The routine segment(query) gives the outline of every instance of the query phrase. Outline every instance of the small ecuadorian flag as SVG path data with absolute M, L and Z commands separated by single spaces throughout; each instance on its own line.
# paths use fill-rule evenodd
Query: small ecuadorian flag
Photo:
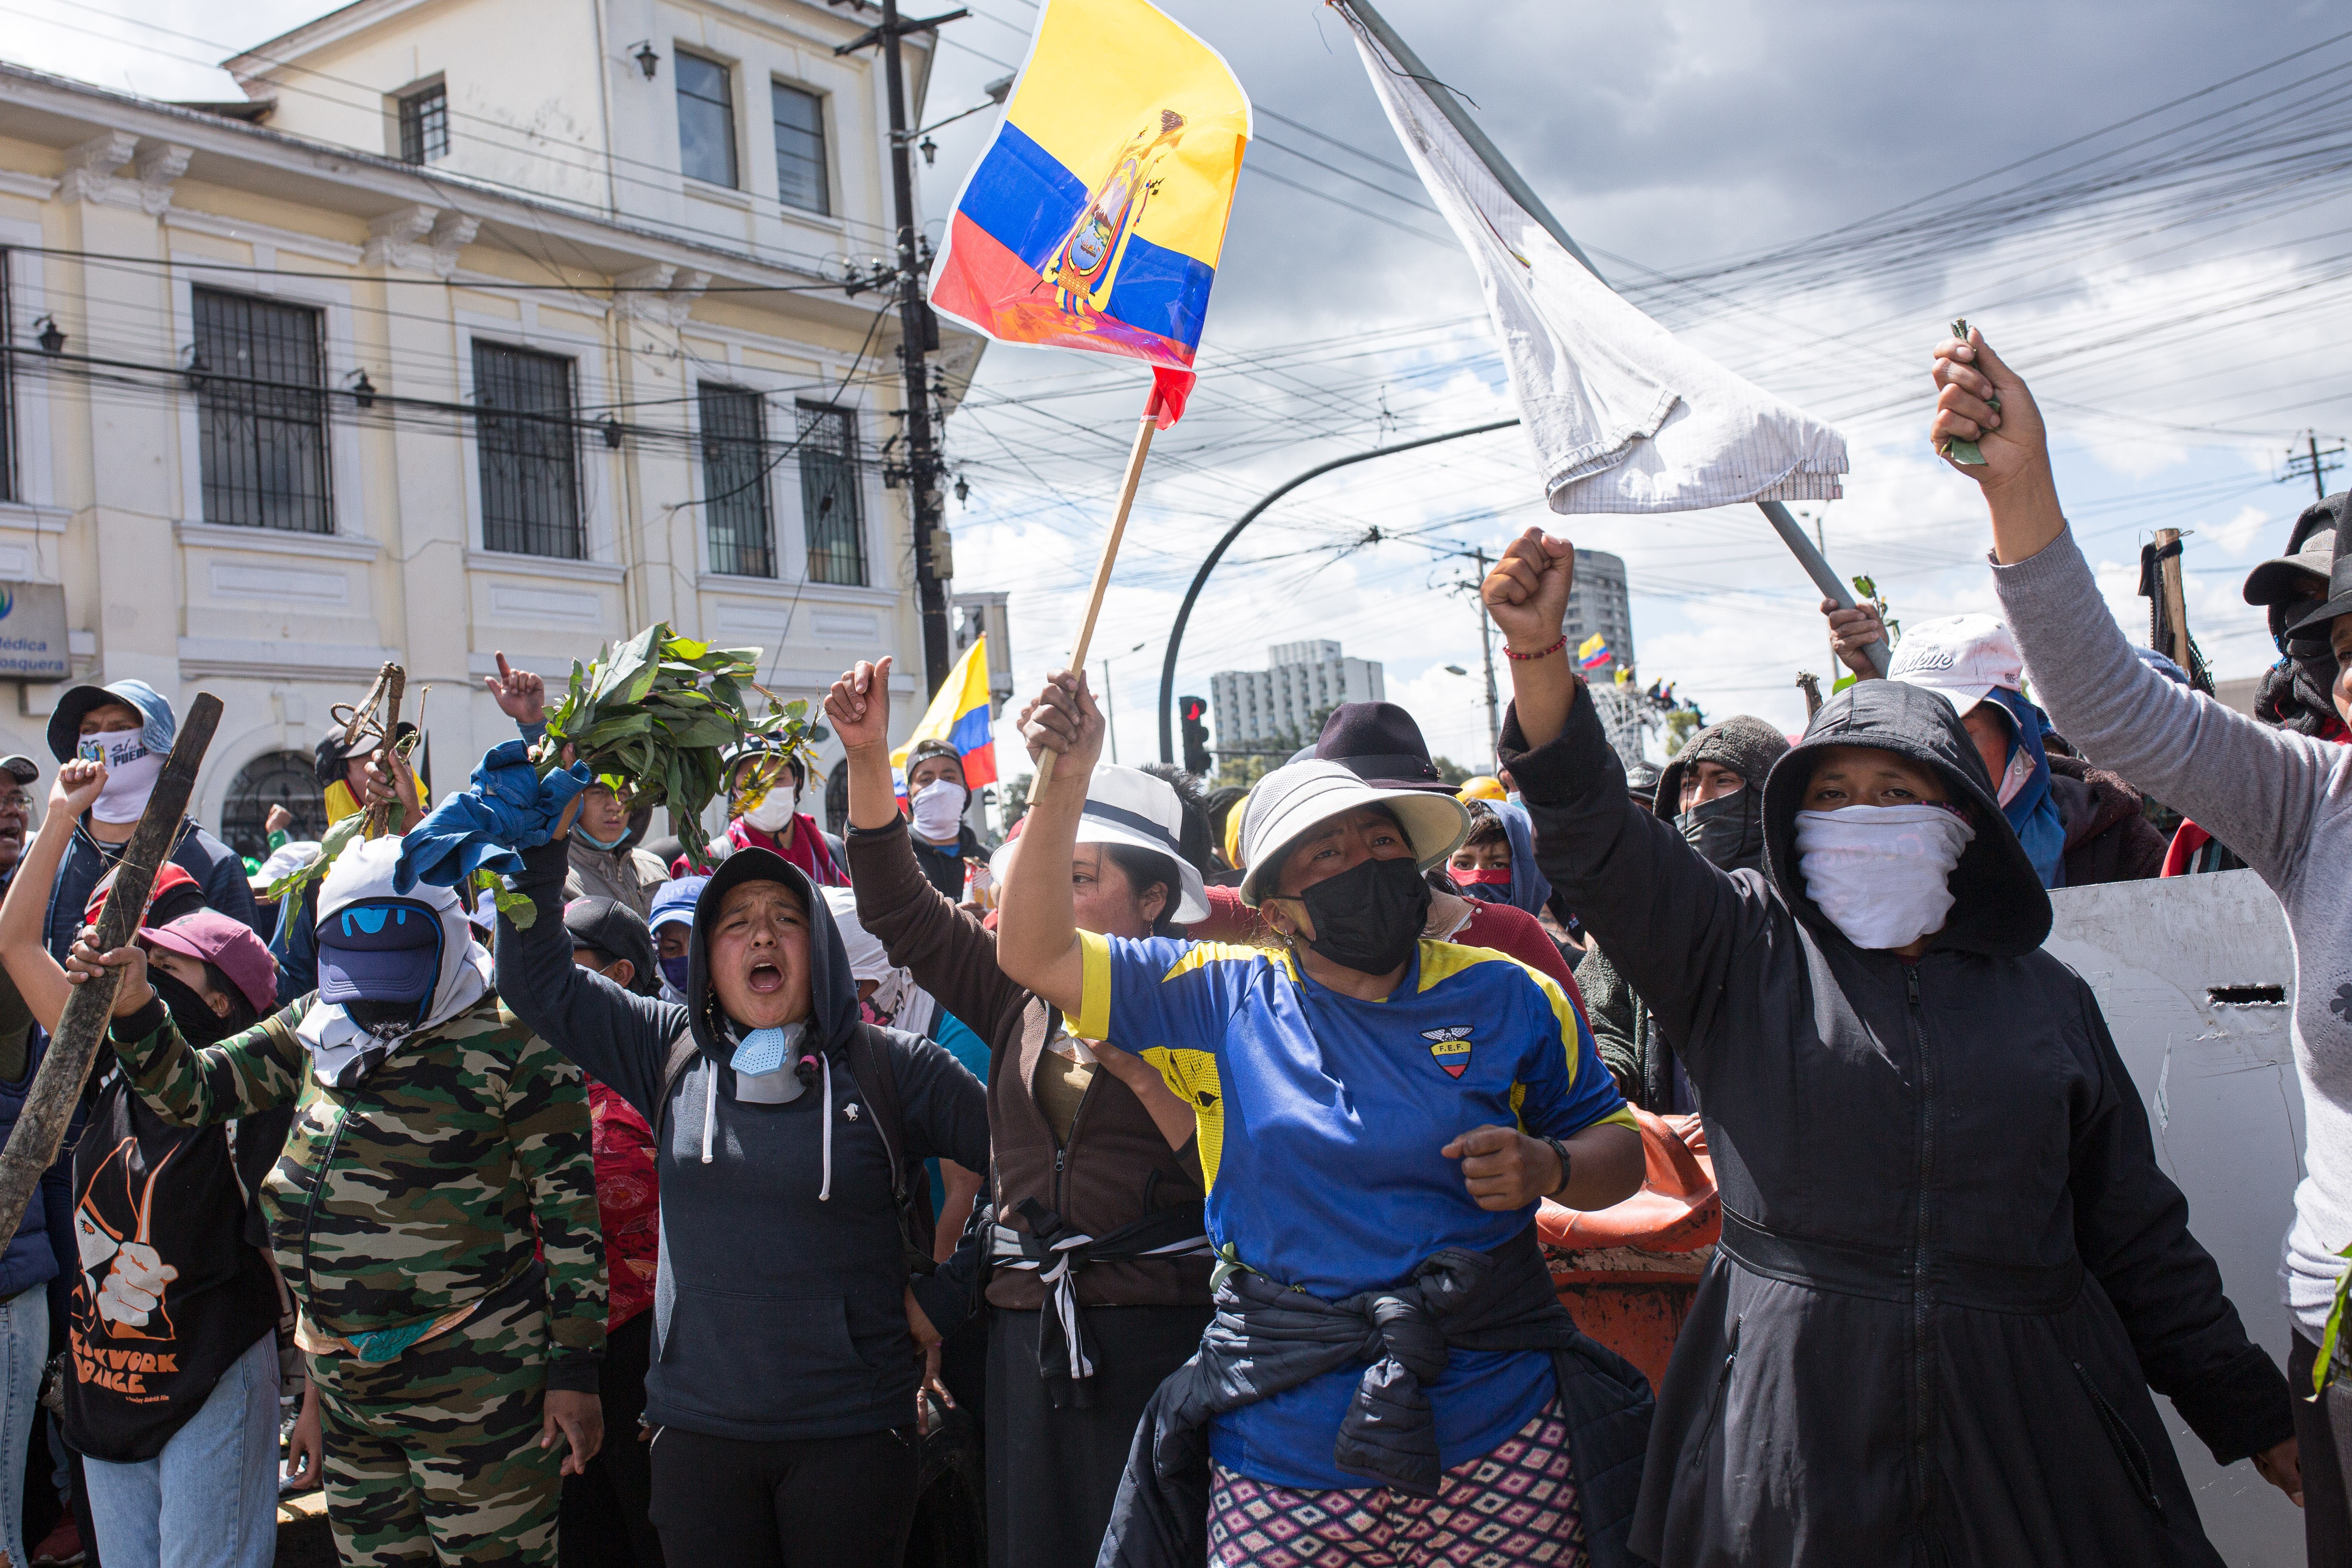
M 1144 0 L 1047 0 L 993 141 L 965 179 L 933 275 L 930 300 L 937 310 L 997 340 L 1123 354 L 1154 365 L 1162 429 L 1181 416 L 1253 116 L 1246 94 L 1217 51 Z
M 890 755 L 896 792 L 902 800 L 907 796 L 905 772 L 907 756 L 916 743 L 928 739 L 940 738 L 953 746 L 961 761 L 966 786 L 973 792 L 998 779 L 993 745 L 993 718 L 984 634 L 965 653 L 942 683 L 919 725 Z
M 1596 634 L 1579 645 L 1578 651 L 1579 668 L 1591 669 L 1608 661 L 1612 654 L 1602 634 Z

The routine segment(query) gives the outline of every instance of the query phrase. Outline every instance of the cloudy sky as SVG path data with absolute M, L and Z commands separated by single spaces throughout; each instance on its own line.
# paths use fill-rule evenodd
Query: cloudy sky
M 2158 526 L 2187 530 L 2191 626 L 2220 677 L 2253 675 L 2270 653 L 2259 616 L 2237 598 L 2245 569 L 2279 548 L 2310 484 L 2277 481 L 2289 444 L 2352 428 L 2341 351 L 2352 327 L 2352 5 L 1981 4 L 1966 12 L 1884 0 L 1789 5 L 1687 0 L 1629 6 L 1579 0 L 1385 0 L 1384 8 L 1616 284 L 1688 342 L 1844 431 L 1853 458 L 1845 500 L 1812 509 L 1840 571 L 1873 574 L 1903 620 L 1990 607 L 1981 502 L 1926 450 L 1927 352 L 1955 313 L 1973 319 L 2037 386 L 2057 434 L 2062 489 L 2124 625 L 2146 639 L 2137 549 Z M 1162 0 L 1230 59 L 1259 113 L 1212 306 L 1193 412 L 1156 447 L 1097 652 L 1111 654 L 1121 756 L 1150 754 L 1159 665 L 1173 608 L 1209 541 L 1266 489 L 1329 458 L 1513 413 L 1470 266 L 1409 174 L 1340 19 L 1317 0 Z M 1326 636 L 1386 665 L 1390 695 L 1415 710 L 1436 749 L 1473 763 L 1486 746 L 1477 670 L 1478 628 L 1457 554 L 1547 520 L 1526 438 L 1512 430 L 1361 466 L 1310 485 L 1266 515 L 1222 568 L 1186 637 L 1177 689 L 1202 692 L 1213 669 L 1262 666 L 1267 643 Z M 1012 589 L 1016 663 L 1025 687 L 1065 655 L 1145 384 L 1139 370 L 1087 356 L 994 348 L 948 439 L 971 489 L 954 523 L 961 587 Z M 1549 520 L 1578 541 L 1628 560 L 1641 675 L 1670 679 L 1715 716 L 1751 710 L 1793 729 L 1802 719 L 1794 674 L 1831 671 L 1810 586 L 1752 507 L 1683 517 Z M 189 39 L 129 27 L 75 0 L 37 19 L 11 6 L 0 54 L 165 98 L 231 97 L 226 79 L 197 64 L 308 18 L 317 0 L 102 0 Z M 970 0 L 973 16 L 948 26 L 928 115 L 962 109 L 1020 60 L 1037 13 L 1030 0 Z M 940 216 L 992 122 L 983 114 L 940 132 L 927 206 Z

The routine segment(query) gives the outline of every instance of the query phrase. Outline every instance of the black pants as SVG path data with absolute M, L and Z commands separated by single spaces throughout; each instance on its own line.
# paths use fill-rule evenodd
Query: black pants
M 584 1474 L 564 1478 L 561 1505 L 558 1561 L 561 1568 L 664 1568 L 664 1556 L 650 1518 L 651 1461 L 639 1430 L 650 1352 L 653 1312 L 647 1310 L 609 1334 L 600 1373 L 600 1392 L 604 1429 L 604 1446 Z
M 1098 1355 L 1091 1405 L 1055 1409 L 1035 1357 L 1040 1312 L 996 1310 L 992 1313 L 986 1415 L 987 1512 L 991 1568 L 1093 1568 L 1142 1408 L 1162 1382 L 1194 1353 L 1213 1310 L 1206 1304 L 1190 1307 L 1101 1307 L 1086 1309 Z
M 2340 1372 L 2316 1403 L 2307 1397 L 2318 1349 L 2298 1324 L 2294 1335 L 2287 1376 L 2291 1393 L 2305 1493 L 2305 1522 L 2309 1568 L 2352 1568 L 2352 1381 Z
M 672 1426 L 659 1429 L 651 1447 L 653 1519 L 667 1562 L 690 1568 L 893 1568 L 902 1555 L 913 1510 L 917 1477 L 916 1435 L 912 1424 L 902 1428 L 829 1439 L 756 1442 L 712 1436 Z

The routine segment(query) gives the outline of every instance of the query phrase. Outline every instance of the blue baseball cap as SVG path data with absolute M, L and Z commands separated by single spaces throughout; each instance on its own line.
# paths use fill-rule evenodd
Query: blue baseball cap
M 81 720 L 94 708 L 115 704 L 128 706 L 142 716 L 142 741 L 151 752 L 169 753 L 176 731 L 175 716 L 169 701 L 147 683 L 134 679 L 125 679 L 103 686 L 76 685 L 58 696 L 45 734 L 55 757 L 61 763 L 76 756 Z
M 322 1003 L 338 1004 L 357 1000 L 420 1001 L 432 993 L 439 968 L 441 924 L 434 911 L 407 900 L 366 900 L 349 905 L 323 920 L 318 927 L 318 994 Z
M 647 923 L 650 931 L 657 931 L 667 924 L 691 924 L 698 899 L 709 879 L 708 876 L 696 876 L 672 880 L 663 885 L 652 900 Z

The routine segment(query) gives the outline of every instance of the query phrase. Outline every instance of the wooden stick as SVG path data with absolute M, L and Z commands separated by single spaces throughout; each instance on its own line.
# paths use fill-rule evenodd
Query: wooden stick
M 397 664 L 386 663 L 383 675 L 386 697 L 386 715 L 383 724 L 381 748 L 387 760 L 386 772 L 395 782 L 401 761 L 396 751 L 401 706 L 404 690 L 404 668 Z M 372 804 L 363 837 L 367 838 L 381 837 L 389 827 L 395 802 Z
M 2194 676 L 2187 620 L 2181 555 L 2175 553 L 2160 562 L 2158 588 L 2173 646 L 2159 650 L 2173 659 L 2183 672 Z M 2159 551 L 2175 544 L 2182 537 L 2179 529 L 2158 529 L 2152 537 Z
M 1138 428 L 1125 471 L 1116 513 L 1094 577 L 1090 596 L 1067 668 L 1083 672 L 1090 644 L 1157 424 L 1159 401 L 1156 383 Z M 1048 750 L 1041 754 L 1027 800 L 1034 805 L 1053 776 L 1057 752 Z
M 42 1175 L 53 1163 L 110 1022 L 121 972 L 110 971 L 106 978 L 74 986 L 0 1158 L 0 1236 L 13 1236 Z M 179 726 L 173 745 L 122 856 L 91 940 L 101 952 L 124 946 L 139 925 L 156 874 L 175 847 L 195 777 L 223 710 L 219 699 L 200 691 Z

